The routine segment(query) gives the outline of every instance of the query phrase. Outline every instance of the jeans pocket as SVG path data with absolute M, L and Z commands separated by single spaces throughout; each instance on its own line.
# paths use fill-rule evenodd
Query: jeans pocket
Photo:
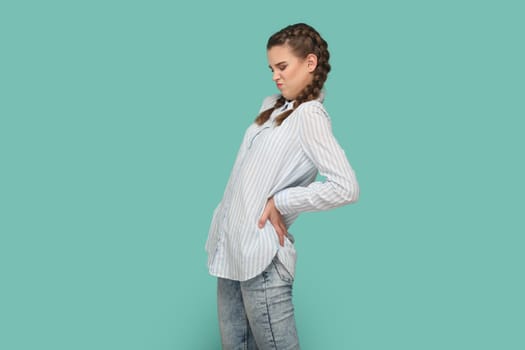
M 281 280 L 287 283 L 293 283 L 294 279 L 283 264 L 280 262 L 278 258 L 275 258 L 272 262 L 273 266 L 274 264 L 275 269 Z

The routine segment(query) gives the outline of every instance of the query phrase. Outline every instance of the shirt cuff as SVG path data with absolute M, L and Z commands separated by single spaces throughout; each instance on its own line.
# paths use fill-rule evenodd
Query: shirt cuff
M 289 206 L 288 196 L 287 192 L 288 192 L 286 189 L 274 194 L 273 198 L 274 200 L 274 204 L 276 208 L 281 214 L 282 215 L 286 215 L 293 214 L 293 210 Z

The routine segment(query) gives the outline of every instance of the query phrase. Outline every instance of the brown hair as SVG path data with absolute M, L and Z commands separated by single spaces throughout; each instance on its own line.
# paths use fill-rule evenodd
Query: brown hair
M 276 125 L 280 125 L 298 106 L 304 102 L 318 98 L 331 68 L 329 61 L 329 57 L 328 44 L 313 27 L 303 23 L 298 23 L 286 27 L 271 36 L 268 41 L 267 46 L 267 50 L 275 46 L 282 45 L 288 45 L 296 56 L 301 58 L 305 58 L 310 54 L 316 54 L 318 62 L 314 72 L 312 83 L 306 86 L 299 94 L 295 100 L 293 109 L 288 110 L 277 116 L 275 120 Z M 259 126 L 268 120 L 275 109 L 283 106 L 286 101 L 282 94 L 277 100 L 273 107 L 266 110 L 260 113 L 255 120 Z

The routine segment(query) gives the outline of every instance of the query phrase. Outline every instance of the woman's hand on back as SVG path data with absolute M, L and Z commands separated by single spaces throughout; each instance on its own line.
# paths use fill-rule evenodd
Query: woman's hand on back
M 282 218 L 281 213 L 277 209 L 274 202 L 273 197 L 268 200 L 262 215 L 259 220 L 258 224 L 259 228 L 263 228 L 267 220 L 269 220 L 276 232 L 279 238 L 279 242 L 281 246 L 284 246 L 284 238 L 287 234 L 287 230 Z

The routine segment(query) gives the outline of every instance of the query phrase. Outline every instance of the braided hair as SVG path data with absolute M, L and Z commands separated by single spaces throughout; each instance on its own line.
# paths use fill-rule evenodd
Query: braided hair
M 280 125 L 298 106 L 304 102 L 317 99 L 320 94 L 328 74 L 330 70 L 328 44 L 313 27 L 303 23 L 298 23 L 286 27 L 271 36 L 268 41 L 267 46 L 267 51 L 275 46 L 284 45 L 288 45 L 296 56 L 301 58 L 305 58 L 310 54 L 316 54 L 318 62 L 313 74 L 313 80 L 299 93 L 294 102 L 293 109 L 288 110 L 277 116 L 275 120 L 276 125 Z M 269 119 L 273 111 L 285 104 L 286 99 L 281 95 L 272 107 L 260 113 L 254 121 L 260 126 Z

